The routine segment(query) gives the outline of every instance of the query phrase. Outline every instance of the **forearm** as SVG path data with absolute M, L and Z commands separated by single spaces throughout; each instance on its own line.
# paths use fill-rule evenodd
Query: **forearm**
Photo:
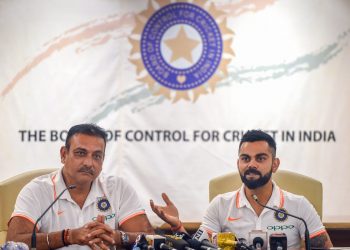
M 325 232 L 321 234 L 312 238 L 310 238 L 310 244 L 311 248 L 329 249 L 332 247 L 333 247 L 333 245 L 327 232 Z M 305 241 L 303 238 L 301 241 L 301 245 L 300 249 L 303 250 L 307 249 L 306 248 L 305 245 Z
M 55 249 L 59 248 L 64 247 L 64 243 L 62 241 L 62 231 L 57 231 L 59 232 L 43 233 L 36 233 L 36 248 L 39 249 L 45 249 L 43 250 L 50 249 Z M 29 248 L 33 247 L 32 246 L 31 240 L 32 236 L 32 233 L 19 233 L 17 234 L 12 234 L 8 235 L 7 240 L 8 241 L 22 242 L 28 245 Z
M 310 244 L 312 248 L 323 248 L 328 249 L 332 247 L 333 247 L 333 245 L 327 232 L 325 232 L 321 234 L 310 239 Z
M 151 235 L 155 234 L 154 230 L 148 219 L 145 215 L 140 215 L 138 216 L 130 219 L 125 222 L 121 225 L 120 224 L 118 229 L 114 231 L 113 237 L 117 245 L 122 245 L 122 241 L 121 232 L 125 232 L 128 238 L 129 244 L 133 244 L 137 238 L 138 235 L 142 234 L 147 235 Z

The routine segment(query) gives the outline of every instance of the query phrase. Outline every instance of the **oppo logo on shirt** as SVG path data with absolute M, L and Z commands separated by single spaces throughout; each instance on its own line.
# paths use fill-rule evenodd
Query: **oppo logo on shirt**
M 267 226 L 267 230 L 278 231 L 290 230 L 294 229 L 295 226 L 293 225 L 270 225 L 272 226 Z
M 115 213 L 107 215 L 105 215 L 105 221 L 107 221 L 115 217 Z M 93 217 L 92 219 L 94 222 L 97 218 L 98 217 Z

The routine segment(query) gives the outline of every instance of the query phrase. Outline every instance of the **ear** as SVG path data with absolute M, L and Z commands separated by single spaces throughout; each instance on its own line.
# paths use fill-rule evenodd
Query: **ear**
M 64 147 L 63 145 L 60 149 L 61 164 L 62 162 L 64 164 L 66 159 L 66 155 L 67 153 L 65 145 Z
M 280 162 L 279 158 L 274 158 L 272 165 L 272 171 L 274 174 L 277 170 L 280 164 Z

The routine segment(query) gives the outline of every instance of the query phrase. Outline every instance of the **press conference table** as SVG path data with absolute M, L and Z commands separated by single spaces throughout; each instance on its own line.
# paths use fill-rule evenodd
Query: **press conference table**
M 350 215 L 346 216 L 340 216 L 324 217 L 323 219 L 323 223 L 326 228 L 329 235 L 334 245 L 335 246 L 339 247 L 343 247 L 350 246 Z
M 350 215 L 348 216 L 326 217 L 323 219 L 323 223 L 335 247 L 349 247 L 350 245 Z M 183 222 L 183 224 L 187 231 L 191 234 L 195 233 L 201 224 L 198 222 Z M 171 232 L 170 227 L 166 224 L 164 224 L 157 229 L 163 231 L 167 232 Z

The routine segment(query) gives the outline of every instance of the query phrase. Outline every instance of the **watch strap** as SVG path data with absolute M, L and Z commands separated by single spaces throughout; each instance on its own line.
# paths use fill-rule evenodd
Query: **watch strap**
M 119 231 L 121 236 L 121 244 L 124 246 L 129 245 L 129 236 L 123 231 Z

